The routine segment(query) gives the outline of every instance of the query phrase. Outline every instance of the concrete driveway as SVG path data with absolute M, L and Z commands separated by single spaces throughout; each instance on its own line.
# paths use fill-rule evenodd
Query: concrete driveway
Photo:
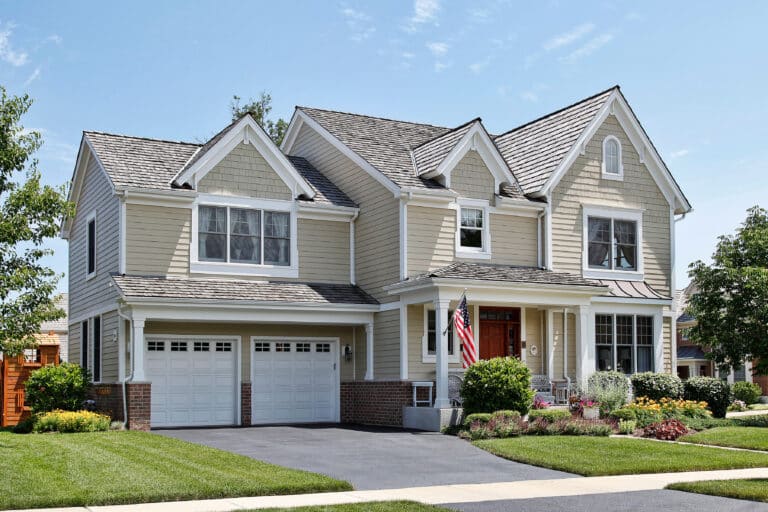
M 357 490 L 366 490 L 469 483 L 483 483 L 575 477 L 570 474 L 508 461 L 489 454 L 458 438 L 435 433 L 414 432 L 397 429 L 314 425 L 310 426 L 274 426 L 242 428 L 160 430 L 155 433 L 225 450 L 279 465 L 316 472 L 350 482 Z

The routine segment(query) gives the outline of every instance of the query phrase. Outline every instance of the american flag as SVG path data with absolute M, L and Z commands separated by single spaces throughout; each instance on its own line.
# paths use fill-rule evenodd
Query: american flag
M 453 319 L 454 323 L 454 333 L 458 336 L 462 343 L 463 368 L 466 368 L 477 361 L 477 357 L 474 339 L 465 295 L 464 295 L 455 311 Z

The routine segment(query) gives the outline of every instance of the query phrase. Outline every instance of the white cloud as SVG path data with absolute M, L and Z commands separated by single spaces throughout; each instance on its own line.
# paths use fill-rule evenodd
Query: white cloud
M 562 60 L 572 62 L 587 57 L 613 40 L 613 34 L 605 33 L 594 38 L 562 59 Z
M 690 150 L 686 149 L 682 149 L 680 150 L 674 151 L 670 153 L 670 158 L 674 159 L 679 158 L 686 156 L 690 153 Z
M 448 44 L 444 42 L 432 42 L 425 45 L 433 55 L 437 57 L 441 56 L 446 54 L 449 48 Z
M 473 63 L 469 65 L 469 69 L 475 74 L 481 73 L 490 63 L 492 59 L 489 56 L 481 60 Z
M 37 66 L 33 72 L 27 79 L 24 83 L 24 87 L 29 85 L 33 82 L 40 77 L 41 71 L 41 67 Z
M 342 9 L 340 12 L 345 19 L 347 25 L 351 32 L 350 39 L 356 42 L 360 42 L 369 38 L 375 33 L 376 29 L 372 22 L 371 17 L 364 12 L 347 7 Z
M 27 63 L 28 57 L 27 52 L 14 50 L 11 45 L 10 39 L 13 32 L 14 25 L 10 24 L 6 24 L 4 28 L 0 29 L 0 60 L 1 60 L 13 66 L 18 67 L 22 66 Z
M 406 25 L 402 28 L 409 32 L 416 32 L 419 28 L 422 25 L 429 22 L 434 22 L 440 9 L 440 0 L 414 0 L 414 14 L 408 19 Z
M 585 36 L 594 30 L 595 26 L 591 23 L 586 23 L 581 25 L 580 25 L 569 31 L 558 35 L 545 42 L 542 47 L 547 51 L 551 51 L 572 44 Z
M 538 94 L 537 94 L 533 91 L 525 91 L 520 94 L 520 98 L 525 101 L 531 102 L 533 103 L 538 102 L 539 98 Z
M 436 61 L 434 65 L 434 71 L 439 73 L 452 66 L 452 63 L 448 62 L 438 61 Z

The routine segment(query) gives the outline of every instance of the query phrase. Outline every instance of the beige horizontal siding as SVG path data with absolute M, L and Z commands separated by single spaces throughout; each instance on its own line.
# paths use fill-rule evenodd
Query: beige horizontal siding
M 537 219 L 533 218 L 510 215 L 490 214 L 491 249 L 491 263 L 510 265 L 536 266 L 538 257 L 537 236 Z
M 305 158 L 333 182 L 360 206 L 360 213 L 355 223 L 355 245 L 356 279 L 358 284 L 382 302 L 389 302 L 397 299 L 383 290 L 384 286 L 398 281 L 400 276 L 399 261 L 399 200 L 395 199 L 392 193 L 311 129 L 305 125 L 298 134 L 292 153 Z
M 585 154 L 578 157 L 554 190 L 552 196 L 552 253 L 554 270 L 582 274 L 582 204 L 620 207 L 643 210 L 643 254 L 646 280 L 661 293 L 670 295 L 671 270 L 670 265 L 670 206 L 645 166 L 625 133 L 614 117 L 609 117 L 597 131 L 586 147 Z M 623 181 L 606 180 L 601 178 L 602 142 L 607 135 L 615 135 L 621 142 L 624 173 Z
M 191 209 L 130 204 L 126 204 L 126 270 L 129 274 L 152 275 L 189 275 Z
M 298 219 L 299 280 L 317 282 L 350 283 L 350 260 L 349 223 L 335 221 Z
M 200 192 L 213 194 L 291 200 L 293 196 L 290 189 L 252 144 L 239 144 L 207 174 L 203 178 L 197 187 Z
M 496 195 L 495 179 L 479 154 L 475 150 L 470 150 L 455 167 L 451 172 L 451 176 L 450 181 L 451 189 L 459 193 L 462 197 L 487 200 L 492 204 Z
M 526 351 L 526 365 L 534 375 L 546 374 L 546 361 L 545 357 L 546 341 L 544 337 L 544 333 L 541 328 L 542 318 L 542 312 L 535 308 L 526 308 L 526 327 L 525 331 Z M 536 355 L 531 354 L 531 346 L 537 346 Z
M 374 314 L 374 377 L 378 380 L 400 379 L 400 351 L 399 334 L 400 324 L 399 319 L 400 313 L 398 308 L 394 310 Z
M 426 335 L 424 319 L 424 304 L 408 305 L 408 373 L 409 380 L 434 380 L 436 373 L 436 366 L 434 362 L 425 363 L 423 356 L 423 345 Z M 469 304 L 470 320 L 473 326 L 477 327 L 473 304 Z M 462 367 L 461 358 L 458 362 L 453 362 L 449 363 L 449 369 L 458 369 Z M 456 307 L 455 302 L 450 305 L 452 309 Z M 457 348 L 460 341 L 456 340 Z

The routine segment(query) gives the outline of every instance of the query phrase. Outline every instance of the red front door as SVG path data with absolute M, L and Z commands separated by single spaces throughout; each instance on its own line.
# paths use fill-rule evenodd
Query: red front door
M 486 360 L 496 357 L 503 357 L 507 356 L 507 346 L 506 327 L 505 322 L 491 321 L 482 321 L 480 331 L 480 359 Z
M 520 319 L 520 308 L 485 308 L 481 307 L 479 324 L 480 332 L 479 340 L 480 348 L 480 359 L 487 359 L 498 357 L 514 356 L 519 358 L 521 354 Z

